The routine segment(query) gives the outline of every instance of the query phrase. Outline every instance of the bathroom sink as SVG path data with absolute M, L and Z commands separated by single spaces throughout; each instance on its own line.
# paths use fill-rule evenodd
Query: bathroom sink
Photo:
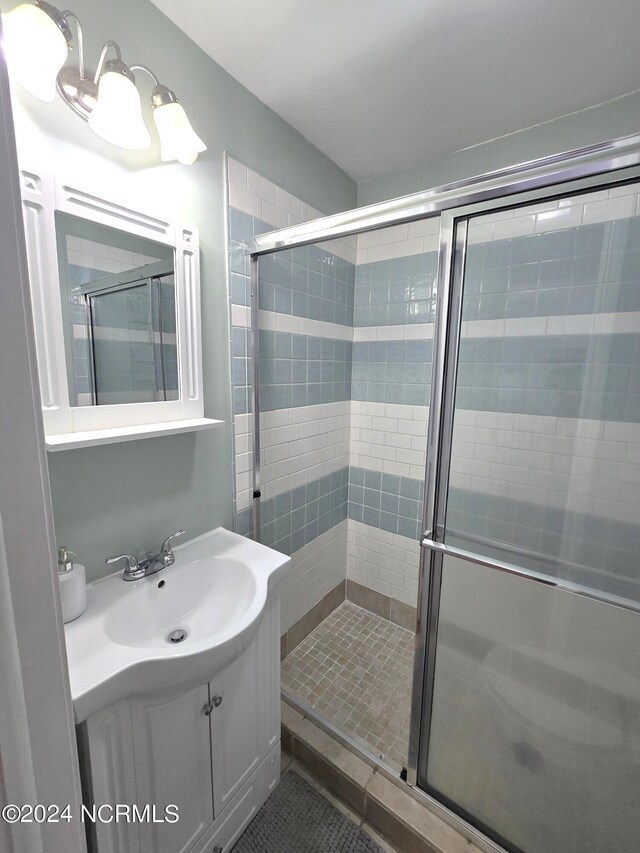
M 257 588 L 256 577 L 247 564 L 224 558 L 210 558 L 205 564 L 201 560 L 182 564 L 178 559 L 165 576 L 159 573 L 132 585 L 135 589 L 118 598 L 105 609 L 105 631 L 111 642 L 127 646 L 166 649 L 167 643 L 175 645 L 181 642 L 189 646 L 212 637 L 218 637 L 240 623 L 255 599 Z M 184 638 L 168 640 L 170 633 L 181 630 L 185 632 Z
M 174 549 L 176 560 L 173 566 L 138 581 L 124 583 L 121 571 L 87 586 L 87 610 L 76 620 L 65 625 L 65 630 L 72 696 L 77 723 L 109 704 L 129 696 L 172 692 L 197 686 L 212 678 L 245 650 L 256 635 L 269 593 L 277 586 L 286 570 L 289 558 L 253 541 L 220 528 Z

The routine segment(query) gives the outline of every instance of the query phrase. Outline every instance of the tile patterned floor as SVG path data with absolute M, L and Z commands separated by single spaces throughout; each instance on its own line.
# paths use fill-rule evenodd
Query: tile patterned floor
M 414 633 L 345 601 L 282 661 L 282 685 L 316 710 L 327 720 L 360 740 L 392 766 L 398 769 L 405 765 L 408 744 L 414 641 Z

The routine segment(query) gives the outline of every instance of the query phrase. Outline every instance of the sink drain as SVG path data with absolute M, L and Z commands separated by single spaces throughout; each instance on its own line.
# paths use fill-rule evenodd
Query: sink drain
M 175 644 L 179 643 L 185 640 L 187 636 L 187 631 L 183 629 L 179 628 L 174 630 L 170 632 L 167 638 L 168 642 Z

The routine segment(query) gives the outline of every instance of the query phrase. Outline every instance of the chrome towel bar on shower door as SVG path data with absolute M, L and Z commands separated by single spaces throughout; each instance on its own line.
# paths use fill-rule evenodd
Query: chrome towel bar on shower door
M 421 545 L 430 550 L 451 557 L 461 559 L 474 564 L 533 581 L 539 584 L 581 596 L 586 598 L 616 606 L 635 612 L 640 613 L 640 603 L 632 600 L 613 595 L 548 575 L 528 570 L 509 563 L 497 560 L 472 552 L 442 543 L 433 541 L 426 533 L 422 538 Z

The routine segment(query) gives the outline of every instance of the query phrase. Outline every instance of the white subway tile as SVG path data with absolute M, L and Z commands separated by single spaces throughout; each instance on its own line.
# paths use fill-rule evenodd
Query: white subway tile
M 384 246 L 376 245 L 365 250 L 366 254 L 366 263 L 377 263 L 377 262 L 389 259 L 389 246 Z
M 252 193 L 260 197 L 263 201 L 265 200 L 275 205 L 277 189 L 274 183 L 251 169 L 247 169 L 247 189 Z
M 529 318 L 512 318 L 505 320 L 504 329 L 504 337 L 510 337 L 542 336 L 547 333 L 547 317 L 531 317 Z
M 247 188 L 247 168 L 237 161 L 229 157 L 227 159 L 228 181 L 242 188 Z
M 428 323 L 426 324 L 409 324 L 404 326 L 403 337 L 406 340 L 429 340 L 433 339 L 435 327 L 433 323 Z
M 283 228 L 289 226 L 289 214 L 270 201 L 268 201 L 263 198 L 261 202 L 261 217 L 263 221 L 265 221 L 276 228 Z
M 229 205 L 255 218 L 261 218 L 262 213 L 261 200 L 259 196 L 252 193 L 242 187 L 232 183 L 229 186 Z
M 632 195 L 625 195 L 614 197 L 601 201 L 589 201 L 584 207 L 584 216 L 583 221 L 585 225 L 593 223 L 604 222 L 631 217 L 635 215 L 637 198 Z
M 408 225 L 405 223 L 397 225 L 383 228 L 378 230 L 379 236 L 379 243 L 380 245 L 405 241 L 409 238 L 408 231 Z
M 547 335 L 593 334 L 595 319 L 594 315 L 585 314 L 581 315 L 551 316 L 547 318 Z
M 232 326 L 246 328 L 250 326 L 250 310 L 247 306 L 231 305 L 231 320 Z
M 322 217 L 323 215 L 319 210 L 303 202 L 302 207 L 302 218 L 304 222 L 311 221 Z
M 535 233 L 545 233 L 551 231 L 577 227 L 582 224 L 583 216 L 583 206 L 579 204 L 572 204 L 571 206 L 559 207 L 553 210 L 543 212 L 536 214 L 536 218 Z
M 424 251 L 424 238 L 419 237 L 395 242 L 393 245 L 393 257 L 398 257 L 413 256 L 411 255 L 422 254 Z
M 471 245 L 491 241 L 493 238 L 493 231 L 494 227 L 493 223 L 480 220 L 476 222 L 472 221 L 468 229 L 468 244 Z
M 276 205 L 300 221 L 302 221 L 303 211 L 303 205 L 302 201 L 287 191 L 279 187 L 276 187 Z
M 467 321 L 467 326 L 465 330 L 465 337 L 475 338 L 492 337 L 503 337 L 505 333 L 505 319 L 493 319 L 491 320 L 483 320 Z
M 495 224 L 493 238 L 495 240 L 499 240 L 532 235 L 535 229 L 535 216 L 531 215 L 522 215 L 502 221 Z
M 409 239 L 417 237 L 423 237 L 433 235 L 439 235 L 440 229 L 440 215 L 424 219 L 423 219 L 408 223 L 407 228 L 407 236 Z

